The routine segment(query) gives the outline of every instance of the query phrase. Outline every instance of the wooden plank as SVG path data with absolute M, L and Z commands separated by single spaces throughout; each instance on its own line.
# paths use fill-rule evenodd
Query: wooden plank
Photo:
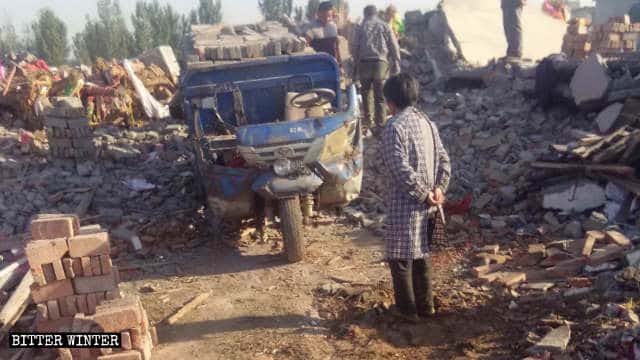
M 7 95 L 11 86 L 11 84 L 14 78 L 17 68 L 18 67 L 14 65 L 14 66 L 9 74 L 5 83 L 4 88 L 2 95 L 5 96 Z
M 606 231 L 605 235 L 607 240 L 611 242 L 620 246 L 627 247 L 631 247 L 632 245 L 631 241 L 623 234 L 617 231 L 611 230 L 610 231 Z
M 193 310 L 198 306 L 203 303 L 208 299 L 212 292 L 210 290 L 209 292 L 203 293 L 195 297 L 181 308 L 175 313 L 167 319 L 168 324 L 174 324 L 178 321 L 184 316 Z
M 534 168 L 555 170 L 574 171 L 580 171 L 603 172 L 626 176 L 632 176 L 635 171 L 634 167 L 615 164 L 611 164 L 569 163 L 545 162 L 534 162 L 529 165 Z
M 581 254 L 583 256 L 587 257 L 591 255 L 594 246 L 597 240 L 601 240 L 605 238 L 605 234 L 599 231 L 588 231 L 586 235 L 586 236 Z
M 0 271 L 0 291 L 6 291 L 15 278 L 22 272 L 23 274 L 27 269 L 21 269 L 21 265 L 26 264 L 26 257 L 23 257 L 10 264 L 1 270 Z
M 31 272 L 27 272 L 18 286 L 0 312 L 0 341 L 1 341 L 18 320 L 29 304 L 31 300 L 30 293 L 30 288 L 33 283 L 33 279 Z

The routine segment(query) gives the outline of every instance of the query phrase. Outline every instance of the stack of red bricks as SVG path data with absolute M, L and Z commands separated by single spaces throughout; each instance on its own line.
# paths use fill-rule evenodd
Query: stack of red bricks
M 88 349 L 59 349 L 60 360 L 86 359 L 109 360 L 150 360 L 153 347 L 157 342 L 157 337 L 155 327 L 150 326 L 147 314 L 137 296 L 129 296 L 119 299 L 107 301 L 98 306 L 94 315 L 88 316 L 77 314 L 74 319 L 70 331 L 78 333 L 121 333 L 122 348 Z
M 120 294 L 117 285 L 118 271 L 111 265 L 109 235 L 97 226 L 80 227 L 78 218 L 73 215 L 39 215 L 31 222 L 31 240 L 27 243 L 25 251 L 34 280 L 34 284 L 31 290 L 31 296 L 38 309 L 38 331 L 52 331 L 62 326 L 70 326 L 74 316 L 78 313 L 89 315 L 95 313 L 96 307 L 105 300 L 119 298 Z
M 588 20 L 584 18 L 574 18 L 569 23 L 568 28 L 563 40 L 562 52 L 572 58 L 584 58 L 591 50 L 591 44 L 589 36 L 589 28 L 590 24 Z
M 31 238 L 27 244 L 25 250 L 34 281 L 31 291 L 32 298 L 38 309 L 36 328 L 38 332 L 121 332 L 123 336 L 123 347 L 119 349 L 85 350 L 63 350 L 59 353 L 62 359 L 93 359 L 114 360 L 149 359 L 155 334 L 155 329 L 150 328 L 148 318 L 138 298 L 130 298 L 122 299 L 118 286 L 119 279 L 117 268 L 113 266 L 111 261 L 109 235 L 97 225 L 80 227 L 78 218 L 74 215 L 59 215 L 38 215 L 31 223 Z
M 594 26 L 592 30 L 591 39 L 592 44 L 595 51 L 604 56 L 614 56 L 623 53 L 634 52 L 636 50 L 640 33 L 640 23 L 631 23 L 628 14 L 627 16 L 612 18 L 608 23 L 598 26 Z

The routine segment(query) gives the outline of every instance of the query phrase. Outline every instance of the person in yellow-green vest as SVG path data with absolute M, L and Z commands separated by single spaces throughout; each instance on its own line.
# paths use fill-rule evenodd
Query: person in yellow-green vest
M 393 5 L 389 5 L 385 12 L 385 19 L 396 37 L 399 38 L 403 36 L 405 32 L 404 22 L 401 15 L 397 11 L 396 7 Z

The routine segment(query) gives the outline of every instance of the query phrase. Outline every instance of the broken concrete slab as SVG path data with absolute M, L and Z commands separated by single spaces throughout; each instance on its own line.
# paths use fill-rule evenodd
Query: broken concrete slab
M 505 56 L 507 47 L 502 24 L 502 12 L 499 1 L 489 0 L 478 0 L 474 1 L 460 0 L 443 0 L 440 5 L 450 29 L 452 37 L 463 57 L 472 64 L 483 65 L 493 59 Z M 536 4 L 528 3 L 523 9 L 522 19 L 523 27 L 524 58 L 537 60 L 561 51 L 563 37 L 566 31 L 566 24 L 545 14 Z
M 571 336 L 571 330 L 569 325 L 564 325 L 554 329 L 544 336 L 542 340 L 535 345 L 529 348 L 527 351 L 529 354 L 533 355 L 548 351 L 554 354 L 560 354 L 565 352 L 570 340 Z
M 638 249 L 633 251 L 626 254 L 625 257 L 625 261 L 628 266 L 635 266 L 640 263 L 640 249 Z
M 577 68 L 571 81 L 570 86 L 573 96 L 575 102 L 578 106 L 587 104 L 601 100 L 605 95 L 608 89 L 611 79 L 607 73 L 605 63 L 602 57 L 598 54 L 592 54 Z
M 624 103 L 615 103 L 610 105 L 599 113 L 595 120 L 601 133 L 606 133 L 610 131 L 613 127 L 621 112 L 624 106 Z
M 561 184 L 549 187 L 544 191 L 543 207 L 547 209 L 555 209 L 570 213 L 574 212 L 582 212 L 586 210 L 601 207 L 606 201 L 605 192 L 603 188 L 594 182 L 583 180 L 576 183 Z
M 490 283 L 497 283 L 506 287 L 513 287 L 521 283 L 526 281 L 526 274 L 522 272 L 506 272 L 497 272 L 481 275 L 480 274 L 479 278 L 486 281 Z
M 551 288 L 555 286 L 555 283 L 549 282 L 532 282 L 534 283 L 529 283 L 523 284 L 519 287 L 526 290 L 532 290 L 541 291 L 545 293 Z

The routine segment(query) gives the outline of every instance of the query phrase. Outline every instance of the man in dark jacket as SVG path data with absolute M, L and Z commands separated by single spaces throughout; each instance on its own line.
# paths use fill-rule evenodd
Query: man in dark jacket
M 523 7 L 526 3 L 526 0 L 501 0 L 501 4 L 503 15 L 503 23 L 506 39 L 508 44 L 507 53 L 507 57 L 516 58 L 522 58 L 522 22 L 521 20 Z

